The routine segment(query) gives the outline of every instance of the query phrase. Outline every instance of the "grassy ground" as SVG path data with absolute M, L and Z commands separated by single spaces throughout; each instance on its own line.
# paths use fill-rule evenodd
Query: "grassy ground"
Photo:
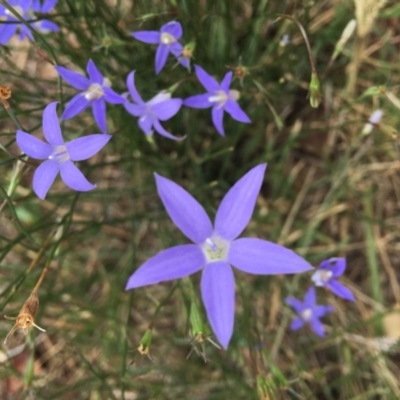
M 76 91 L 60 81 L 49 59 L 76 71 L 83 70 L 90 57 L 111 80 L 116 91 L 124 92 L 126 75 L 135 68 L 138 88 L 145 99 L 179 82 L 175 95 L 184 98 L 201 90 L 194 75 L 179 67 L 173 69 L 172 57 L 159 77 L 154 74 L 154 48 L 134 40 L 129 34 L 135 30 L 156 29 L 172 19 L 182 23 L 185 42 L 196 41 L 195 61 L 219 79 L 241 62 L 250 69 L 241 86 L 237 78 L 232 87 L 241 91 L 240 103 L 253 122 L 249 126 L 225 117 L 226 138 L 221 138 L 212 125 L 209 111 L 184 108 L 164 126 L 176 135 L 188 134 L 183 142 L 175 142 L 156 136 L 154 145 L 149 144 L 134 119 L 120 107 L 108 107 L 108 123 L 114 138 L 100 154 L 79 166 L 98 188 L 90 193 L 75 193 L 58 179 L 43 202 L 31 190 L 33 168 L 14 159 L 20 152 L 14 142 L 17 127 L 7 110 L 0 105 L 0 199 L 5 202 L 0 215 L 0 314 L 16 317 L 45 267 L 48 271 L 38 293 L 41 302 L 35 322 L 47 331 L 31 330 L 26 338 L 20 331 L 0 351 L 0 398 L 12 399 L 400 399 L 400 360 L 396 343 L 400 335 L 400 262 L 399 255 L 400 162 L 398 148 L 399 23 L 400 8 L 395 0 L 389 1 L 378 11 L 377 2 L 357 1 L 357 16 L 354 2 L 341 0 L 279 1 L 209 1 L 187 0 L 153 1 L 60 0 L 52 16 L 62 32 L 38 37 L 34 44 L 14 38 L 7 47 L 0 47 L 0 85 L 11 86 L 10 110 L 26 131 L 40 135 L 43 108 L 55 99 L 65 103 Z M 213 215 L 224 193 L 247 171 L 260 162 L 268 162 L 268 170 L 247 235 L 275 241 L 296 251 L 314 265 L 331 256 L 347 257 L 348 267 L 343 281 L 358 298 L 354 304 L 340 300 L 328 292 L 319 291 L 319 301 L 335 306 L 335 312 L 324 318 L 327 336 L 322 340 L 306 329 L 295 332 L 288 331 L 292 313 L 282 302 L 287 295 L 302 297 L 310 282 L 309 276 L 259 277 L 237 273 L 235 332 L 227 352 L 206 344 L 207 363 L 194 351 L 190 356 L 190 284 L 186 279 L 125 292 L 126 280 L 141 263 L 164 248 L 187 241 L 169 219 L 156 192 L 152 174 L 156 171 L 183 185 Z M 280 13 L 296 18 L 306 31 L 319 76 L 322 101 L 318 108 L 311 108 L 307 95 L 312 69 L 305 43 L 298 26 L 288 19 L 275 21 Z M 67 139 L 99 131 L 89 110 L 62 124 Z M 346 25 L 354 17 L 359 26 L 334 62 L 330 59 Z M 153 324 L 153 341 L 149 350 L 155 364 L 136 350 L 149 324 Z M 381 123 L 365 136 L 362 129 L 374 110 L 380 108 L 385 112 Z M 14 322 L 1 319 L 0 336 L 5 337 Z M 291 40 L 283 47 L 281 39 L 287 33 Z M 196 292 L 200 278 L 196 274 L 192 279 Z

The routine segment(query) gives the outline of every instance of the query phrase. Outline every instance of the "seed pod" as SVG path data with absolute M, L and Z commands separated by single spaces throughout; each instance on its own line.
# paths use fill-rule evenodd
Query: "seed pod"
M 45 330 L 36 325 L 34 321 L 39 305 L 39 300 L 37 294 L 35 289 L 25 302 L 22 307 L 21 311 L 17 317 L 9 317 L 5 316 L 6 319 L 11 320 L 17 320 L 14 326 L 5 338 L 4 343 L 6 343 L 8 339 L 17 329 L 22 328 L 25 335 L 29 334 L 28 333 L 28 329 L 33 326 L 42 331 L 45 332 Z

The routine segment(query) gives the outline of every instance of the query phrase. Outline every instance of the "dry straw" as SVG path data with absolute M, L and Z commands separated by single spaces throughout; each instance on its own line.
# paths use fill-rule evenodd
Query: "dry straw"
M 378 14 L 379 10 L 383 7 L 387 0 L 354 0 L 355 4 L 355 12 L 357 23 L 357 32 L 359 37 L 363 38 L 369 33 Z

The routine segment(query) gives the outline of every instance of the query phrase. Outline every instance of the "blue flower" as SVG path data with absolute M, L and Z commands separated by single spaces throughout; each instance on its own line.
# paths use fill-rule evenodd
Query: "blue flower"
M 159 121 L 165 121 L 173 117 L 179 110 L 182 104 L 182 100 L 177 98 L 171 99 L 171 94 L 165 91 L 158 94 L 150 100 L 145 103 L 136 89 L 134 80 L 135 70 L 128 75 L 127 84 L 130 96 L 135 103 L 131 103 L 127 101 L 123 104 L 125 108 L 132 116 L 139 117 L 138 124 L 141 130 L 149 137 L 151 137 L 153 133 L 153 129 L 161 135 L 174 140 L 181 140 L 185 137 L 179 138 L 175 137 L 164 129 Z
M 332 312 L 334 308 L 331 306 L 320 305 L 316 304 L 316 295 L 314 287 L 310 287 L 307 292 L 304 298 L 303 302 L 293 297 L 289 297 L 285 299 L 286 304 L 290 305 L 294 309 L 298 315 L 292 322 L 290 329 L 293 330 L 297 330 L 301 328 L 305 324 L 309 324 L 311 328 L 318 336 L 323 337 L 325 334 L 324 328 L 322 324 L 319 319 L 328 313 Z
M 131 35 L 136 39 L 142 42 L 150 44 L 158 44 L 155 61 L 155 70 L 157 75 L 162 70 L 166 63 L 169 53 L 172 53 L 185 68 L 189 68 L 189 59 L 183 56 L 183 47 L 179 40 L 182 36 L 182 28 L 180 22 L 172 21 L 160 27 L 160 31 L 143 31 L 133 32 Z
M 184 189 L 172 181 L 155 173 L 158 193 L 172 221 L 193 244 L 178 245 L 162 251 L 151 258 L 138 268 L 129 279 L 125 289 L 131 289 L 185 277 L 202 270 L 201 287 L 201 294 L 210 324 L 217 338 L 223 347 L 227 348 L 233 332 L 235 300 L 235 283 L 232 266 L 246 273 L 267 275 L 300 273 L 312 269 L 311 265 L 292 251 L 272 242 L 256 238 L 238 238 L 247 225 L 252 215 L 265 173 L 266 163 L 255 167 L 246 174 L 227 192 L 217 211 L 214 226 L 202 206 Z
M 235 120 L 246 123 L 250 123 L 251 122 L 246 113 L 242 110 L 237 102 L 240 95 L 238 90 L 229 90 L 233 73 L 229 72 L 227 73 L 220 84 L 211 76 L 204 71 L 204 69 L 197 65 L 195 65 L 195 72 L 200 82 L 207 91 L 207 93 L 198 95 L 192 96 L 184 100 L 183 104 L 186 106 L 196 108 L 208 108 L 212 107 L 212 119 L 215 127 L 221 136 L 225 135 L 223 124 L 224 111 L 228 112 Z
M 338 277 L 342 276 L 346 268 L 346 258 L 331 258 L 322 262 L 319 267 L 314 273 L 311 278 L 315 285 L 319 287 L 326 287 L 330 289 L 333 293 L 340 297 L 349 301 L 355 301 L 355 298 L 352 292 L 346 287 L 336 280 Z
M 91 105 L 93 109 L 93 115 L 97 124 L 103 133 L 107 133 L 106 120 L 106 102 L 113 104 L 123 104 L 126 100 L 110 88 L 110 81 L 101 74 L 92 60 L 90 59 L 87 65 L 87 71 L 89 78 L 60 66 L 55 67 L 62 78 L 75 88 L 81 91 L 70 100 L 63 113 L 62 119 L 70 119 L 86 109 Z

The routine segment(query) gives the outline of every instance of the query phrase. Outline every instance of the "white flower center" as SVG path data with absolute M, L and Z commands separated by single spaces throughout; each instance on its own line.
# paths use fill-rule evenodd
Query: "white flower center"
M 70 160 L 70 157 L 68 153 L 67 149 L 65 145 L 58 145 L 53 147 L 53 152 L 49 157 L 50 160 L 52 160 L 56 161 L 61 164 L 66 162 Z
M 226 261 L 228 253 L 230 247 L 230 243 L 219 237 L 213 235 L 205 240 L 205 241 L 201 246 L 202 251 L 205 256 L 207 263 L 215 262 L 220 261 Z
M 320 287 L 326 285 L 332 277 L 333 276 L 333 272 L 329 270 L 323 269 L 319 269 L 312 275 L 311 279 L 314 283 L 315 285 Z
M 162 33 L 161 36 L 160 40 L 162 44 L 169 45 L 175 42 L 176 42 L 176 38 L 170 34 L 168 33 Z
M 228 97 L 227 93 L 222 90 L 220 90 L 215 92 L 215 95 L 209 97 L 208 100 L 213 103 L 217 103 L 219 107 L 223 107 L 227 101 L 229 97 Z
M 311 308 L 308 308 L 303 311 L 302 311 L 300 315 L 301 315 L 301 316 L 304 321 L 308 321 L 312 318 L 313 312 Z
M 89 101 L 98 99 L 104 96 L 104 91 L 101 85 L 97 83 L 93 83 L 88 89 L 84 94 L 85 98 Z
M 21 7 L 17 5 L 13 6 L 13 8 L 19 15 L 23 16 L 24 11 L 23 11 L 22 7 Z M 5 14 L 13 18 L 17 18 L 16 17 L 10 10 L 6 9 L 5 12 Z

